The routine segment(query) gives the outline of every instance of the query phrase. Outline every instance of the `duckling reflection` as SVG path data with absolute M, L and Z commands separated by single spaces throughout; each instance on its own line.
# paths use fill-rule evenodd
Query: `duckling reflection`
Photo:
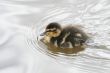
M 58 49 L 62 50 L 63 51 L 67 50 L 66 51 L 71 49 L 72 50 L 67 52 L 71 52 L 77 50 L 77 51 L 84 50 L 85 43 L 88 38 L 88 36 L 81 30 L 77 28 L 72 26 L 68 26 L 63 28 L 62 27 L 61 25 L 55 22 L 52 23 L 48 24 L 46 28 L 44 34 L 43 32 L 44 39 L 43 37 L 43 42 L 49 46 L 50 50 L 52 49 L 50 48 L 54 48 L 54 49 L 52 50 L 56 51 L 54 50 L 55 49 L 58 51 Z

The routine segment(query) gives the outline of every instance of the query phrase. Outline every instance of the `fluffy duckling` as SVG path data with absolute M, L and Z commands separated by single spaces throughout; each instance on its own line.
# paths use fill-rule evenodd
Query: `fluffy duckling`
M 57 47 L 62 48 L 73 48 L 79 46 L 83 46 L 83 45 L 86 41 L 88 38 L 88 36 L 81 30 L 77 28 L 72 26 L 68 26 L 64 28 L 61 27 L 60 24 L 59 24 L 55 22 L 48 24 L 46 28 L 44 34 L 43 32 L 44 38 L 44 42 L 47 43 L 51 43 Z

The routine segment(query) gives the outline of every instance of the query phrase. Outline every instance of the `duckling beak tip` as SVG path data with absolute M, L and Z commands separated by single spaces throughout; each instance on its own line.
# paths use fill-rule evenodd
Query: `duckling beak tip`
M 44 32 L 39 35 L 42 36 L 43 36 L 47 33 L 45 32 Z

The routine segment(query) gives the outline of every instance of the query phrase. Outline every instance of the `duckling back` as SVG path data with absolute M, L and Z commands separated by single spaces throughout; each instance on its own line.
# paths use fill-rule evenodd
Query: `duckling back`
M 88 38 L 87 34 L 82 31 L 82 30 L 72 26 L 73 27 L 67 27 L 63 29 L 63 32 L 66 33 L 72 33 L 70 34 L 71 38 L 77 38 L 75 37 L 79 38 L 82 38 L 83 40 L 87 40 Z
M 70 33 L 70 35 L 66 38 L 65 42 L 70 42 L 74 48 L 75 45 L 76 46 L 84 45 L 82 44 L 85 43 L 85 42 L 88 38 L 88 36 L 81 30 L 77 28 L 72 26 L 73 27 L 67 27 L 63 29 L 63 33 Z

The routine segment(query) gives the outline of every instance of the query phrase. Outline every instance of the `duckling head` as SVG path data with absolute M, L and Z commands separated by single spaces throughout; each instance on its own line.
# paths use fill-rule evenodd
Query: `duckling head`
M 62 30 L 60 25 L 57 23 L 53 22 L 53 23 L 48 24 L 45 30 L 44 35 L 45 35 L 51 38 L 54 37 L 58 37 L 61 33 Z

